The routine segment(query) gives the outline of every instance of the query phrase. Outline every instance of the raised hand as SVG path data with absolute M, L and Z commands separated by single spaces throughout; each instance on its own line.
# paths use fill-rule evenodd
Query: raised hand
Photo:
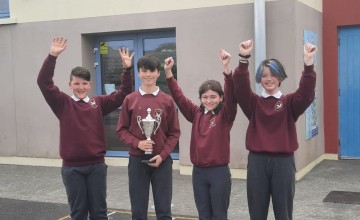
M 245 56 L 251 55 L 250 54 L 253 48 L 253 43 L 252 39 L 250 40 L 248 40 L 240 43 L 239 46 L 239 51 L 240 55 Z
M 307 65 L 308 66 L 313 64 L 314 62 L 314 55 L 316 54 L 317 50 L 316 46 L 310 43 L 306 42 L 304 45 L 304 61 L 305 65 Z
M 223 65 L 224 71 L 226 74 L 230 74 L 231 72 L 231 70 L 229 66 L 229 63 L 231 59 L 231 55 L 226 51 L 223 49 L 221 49 L 219 55 L 220 61 L 221 61 Z
M 134 54 L 133 52 L 130 56 L 129 53 L 129 49 L 127 48 L 125 49 L 124 47 L 119 49 L 119 54 L 122 60 L 122 65 L 124 69 L 129 68 L 132 66 L 132 61 Z
M 219 55 L 220 60 L 224 66 L 228 66 L 231 58 L 231 56 L 228 52 L 223 49 L 221 49 Z
M 171 70 L 175 62 L 173 58 L 171 57 L 169 57 L 165 59 L 164 62 L 165 63 L 164 66 L 164 70 L 166 77 L 167 78 L 171 78 L 173 75 Z
M 169 58 L 166 58 L 164 62 L 165 62 L 164 67 L 165 72 L 167 70 L 171 70 L 174 64 L 174 61 L 172 57 L 167 57 Z
M 66 49 L 67 43 L 67 39 L 62 37 L 57 37 L 53 39 L 52 42 L 50 50 L 50 53 L 51 55 L 56 57 L 60 54 Z

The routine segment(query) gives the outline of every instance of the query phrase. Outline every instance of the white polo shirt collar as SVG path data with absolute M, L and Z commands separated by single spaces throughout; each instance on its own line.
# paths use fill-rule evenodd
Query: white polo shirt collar
M 157 87 L 156 92 L 155 90 L 152 94 L 155 96 L 157 96 L 160 90 L 158 86 Z M 142 90 L 140 86 L 139 88 L 139 91 L 142 96 L 146 94 L 148 94 Z
M 80 99 L 74 95 L 72 95 L 71 98 L 75 101 L 77 102 L 81 100 L 81 99 Z M 87 95 L 84 99 L 82 99 L 84 102 L 88 103 L 90 99 Z
M 278 92 L 273 95 L 271 95 L 267 93 L 264 91 L 262 93 L 262 97 L 267 98 L 271 96 L 275 97 L 275 98 L 279 99 L 282 95 L 281 91 L 279 90 Z
M 214 111 L 210 111 L 205 108 L 204 110 L 204 114 L 208 114 L 206 113 L 211 112 L 212 114 L 216 114 L 215 113 Z

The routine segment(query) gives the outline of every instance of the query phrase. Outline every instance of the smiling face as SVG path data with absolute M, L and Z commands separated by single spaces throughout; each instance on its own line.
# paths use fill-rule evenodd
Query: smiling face
M 73 93 L 77 98 L 82 99 L 86 98 L 89 90 L 91 89 L 92 85 L 91 81 L 86 80 L 79 77 L 73 76 L 71 77 L 71 81 L 69 82 L 69 86 Z
M 145 87 L 150 88 L 156 86 L 156 84 L 157 80 L 160 75 L 160 72 L 156 69 L 152 71 L 149 69 L 140 68 L 139 71 L 138 75 L 141 80 L 142 84 L 142 87 Z
M 160 71 L 159 70 L 161 65 L 160 60 L 156 57 L 152 55 L 145 55 L 139 59 L 137 63 L 138 75 L 141 80 L 142 86 L 141 84 L 141 89 L 146 92 L 150 93 L 154 92 L 156 85 L 157 80 L 160 75 Z
M 208 111 L 212 111 L 216 109 L 219 104 L 223 99 L 223 96 L 221 96 L 216 92 L 212 90 L 209 90 L 207 91 L 201 95 L 200 100 L 202 104 Z
M 274 59 L 267 59 L 263 61 L 262 61 L 257 70 L 255 78 L 256 82 L 261 84 L 267 94 L 268 93 L 269 95 L 273 95 L 278 92 L 282 81 L 284 81 L 287 77 L 287 75 L 284 68 L 280 62 L 278 60 Z
M 273 95 L 279 91 L 280 81 L 277 77 L 272 74 L 269 67 L 265 66 L 263 69 L 260 82 L 262 86 L 269 95 Z

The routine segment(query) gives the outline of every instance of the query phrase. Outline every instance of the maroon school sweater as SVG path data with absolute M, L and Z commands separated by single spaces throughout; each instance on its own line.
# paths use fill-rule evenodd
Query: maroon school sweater
M 199 106 L 193 103 L 190 99 L 186 98 L 174 77 L 167 79 L 168 86 L 175 101 L 181 112 L 188 121 L 192 123 L 191 139 L 190 144 L 190 157 L 193 164 L 200 167 L 210 167 L 226 165 L 230 162 L 230 132 L 237 113 L 237 105 L 233 91 L 233 81 L 231 75 L 225 75 L 224 98 L 224 104 L 217 113 L 208 112 L 205 114 L 203 109 Z
M 160 126 L 156 132 L 151 138 L 155 143 L 153 146 L 154 155 L 160 155 L 164 161 L 174 149 L 180 137 L 180 131 L 178 117 L 175 104 L 172 97 L 161 91 L 155 96 L 152 94 L 141 95 L 139 91 L 136 91 L 126 97 L 123 103 L 119 118 L 116 132 L 118 136 L 122 141 L 130 146 L 129 153 L 131 156 L 141 157 L 143 151 L 137 148 L 138 144 L 141 140 L 146 140 L 145 136 L 142 132 L 138 124 L 137 119 L 138 115 L 143 120 L 148 114 L 146 109 L 151 108 L 151 114 L 152 118 L 156 118 L 156 114 L 160 116 L 161 118 Z
M 304 66 L 304 70 L 299 84 L 299 88 L 293 93 L 287 95 L 283 95 L 278 99 L 272 96 L 265 98 L 252 92 L 249 78 L 248 63 L 239 62 L 239 66 L 235 70 L 233 78 L 234 82 L 235 96 L 242 110 L 249 121 L 246 136 L 246 148 L 251 152 L 288 154 L 291 155 L 298 147 L 296 128 L 295 123 L 299 117 L 304 112 L 314 99 L 315 94 L 316 76 L 313 65 L 309 66 Z
M 79 166 L 93 164 L 103 162 L 106 150 L 103 117 L 116 109 L 120 107 L 126 95 L 132 92 L 132 87 L 131 72 L 122 73 L 121 85 L 119 90 L 107 95 L 96 96 L 90 99 L 88 103 L 81 101 L 77 102 L 68 95 L 60 91 L 58 87 L 54 85 L 53 78 L 56 61 L 56 57 L 48 55 L 43 64 L 38 76 L 37 83 L 46 101 L 59 120 L 60 124 L 60 155 L 63 160 L 63 166 Z

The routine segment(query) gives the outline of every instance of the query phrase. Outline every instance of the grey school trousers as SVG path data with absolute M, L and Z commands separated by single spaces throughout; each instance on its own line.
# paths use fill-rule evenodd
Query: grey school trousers
M 192 180 L 193 184 L 193 188 L 195 201 L 199 216 L 199 220 L 227 220 L 228 208 L 230 203 L 231 185 L 231 175 L 230 170 L 228 165 L 223 166 L 211 167 L 203 167 L 193 166 Z
M 157 220 L 172 220 L 171 211 L 172 189 L 172 166 L 173 162 L 170 156 L 160 164 L 158 168 L 151 167 L 145 163 L 141 162 L 141 158 L 133 156 L 129 156 L 128 170 L 129 184 L 129 191 L 131 204 L 132 220 L 147 220 L 149 193 L 149 188 L 151 183 L 155 209 Z
M 250 152 L 248 156 L 247 183 L 247 190 L 248 204 L 251 220 L 266 220 L 268 215 L 269 202 L 271 196 L 275 218 L 277 220 L 292 220 L 293 203 L 295 192 L 295 167 L 294 156 L 280 156 L 272 154 Z
M 107 165 L 103 163 L 96 164 L 76 167 L 63 166 L 61 170 L 63 182 L 65 186 L 69 205 L 70 205 L 71 213 L 70 215 L 72 220 L 88 220 L 88 218 L 91 220 L 108 220 L 107 213 L 106 193 L 107 185 L 106 181 L 107 175 Z

